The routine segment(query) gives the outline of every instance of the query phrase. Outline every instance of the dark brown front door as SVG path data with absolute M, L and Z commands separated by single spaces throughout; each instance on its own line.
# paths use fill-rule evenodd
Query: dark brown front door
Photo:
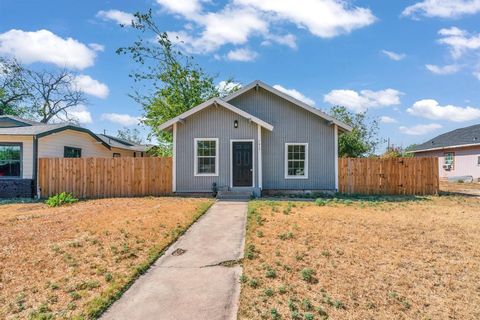
M 232 165 L 233 175 L 233 187 L 252 187 L 253 183 L 253 149 L 252 142 L 232 142 L 232 151 L 233 161 Z

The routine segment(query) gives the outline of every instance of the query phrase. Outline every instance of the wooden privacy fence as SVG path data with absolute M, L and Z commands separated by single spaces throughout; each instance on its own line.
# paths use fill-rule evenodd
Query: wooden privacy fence
M 400 195 L 426 195 L 437 194 L 439 190 L 438 158 L 434 157 L 428 158 L 393 158 L 389 159 L 371 158 L 339 158 L 339 191 L 343 193 L 373 195 L 371 194 Z
M 64 191 L 72 193 L 76 198 L 93 198 L 139 196 L 150 195 L 154 196 L 167 194 L 172 192 L 172 159 L 155 157 L 135 158 L 125 157 L 121 158 L 39 158 L 39 171 L 38 175 L 40 192 L 40 197 L 47 197 Z

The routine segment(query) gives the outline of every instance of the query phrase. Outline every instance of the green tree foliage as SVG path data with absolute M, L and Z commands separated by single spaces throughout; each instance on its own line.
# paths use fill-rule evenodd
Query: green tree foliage
M 140 33 L 138 38 L 131 46 L 119 48 L 116 53 L 129 55 L 139 68 L 129 74 L 136 84 L 134 92 L 131 96 L 134 100 L 142 105 L 144 113 L 142 122 L 152 130 L 148 138 L 156 138 L 160 144 L 159 153 L 168 153 L 171 146 L 171 134 L 159 131 L 158 126 L 172 118 L 211 98 L 228 93 L 214 84 L 215 77 L 208 74 L 195 62 L 192 57 L 186 55 L 177 49 L 168 37 L 166 33 L 159 28 L 154 21 L 151 10 L 146 13 L 136 13 L 131 26 Z M 238 88 L 230 87 L 230 92 Z
M 79 90 L 75 78 L 75 74 L 68 70 L 55 68 L 38 70 L 29 69 L 22 65 L 17 60 L 0 57 L 0 114 L 17 115 L 37 119 L 44 123 L 50 122 L 54 119 L 58 120 L 76 122 L 76 119 L 70 116 L 69 110 L 76 106 L 87 103 L 84 93 Z
M 347 132 L 340 134 L 338 143 L 339 147 L 339 157 L 363 157 L 373 155 L 377 146 L 381 143 L 381 139 L 377 137 L 379 128 L 377 119 L 369 119 L 366 114 L 366 112 L 358 113 L 354 113 L 348 110 L 343 106 L 335 106 L 330 109 L 330 114 L 337 119 L 349 125 L 354 129 L 351 132 Z
M 26 72 L 22 65 L 17 60 L 0 57 L 0 115 L 4 114 L 13 115 L 23 115 L 27 113 L 27 109 L 25 108 L 25 104 L 29 97 L 29 85 L 26 76 Z
M 143 140 L 140 134 L 140 131 L 136 128 L 130 129 L 128 128 L 118 129 L 117 136 L 118 138 L 132 142 L 139 144 L 143 144 Z

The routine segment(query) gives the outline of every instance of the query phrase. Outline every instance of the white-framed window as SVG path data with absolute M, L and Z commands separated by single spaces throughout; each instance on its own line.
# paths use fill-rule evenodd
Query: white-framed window
M 285 143 L 285 179 L 308 179 L 308 143 Z
M 218 138 L 194 138 L 194 176 L 218 176 L 218 151 L 219 147 Z
M 449 166 L 449 169 L 452 170 L 454 169 L 454 161 L 455 153 L 453 152 L 447 152 L 445 153 L 444 154 L 444 164 L 445 166 Z

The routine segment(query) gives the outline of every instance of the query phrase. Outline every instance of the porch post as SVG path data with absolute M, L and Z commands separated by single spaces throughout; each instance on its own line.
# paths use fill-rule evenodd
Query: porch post
M 263 180 L 262 177 L 263 173 L 262 172 L 262 146 L 261 131 L 261 127 L 258 123 L 257 125 L 257 129 L 258 135 L 257 139 L 258 145 L 257 149 L 258 151 L 258 185 L 259 189 L 262 189 Z
M 334 128 L 334 151 L 335 171 L 335 188 L 338 193 L 339 190 L 339 179 L 338 174 L 339 176 L 338 167 L 338 127 L 335 123 Z
M 176 192 L 176 141 L 177 127 L 177 123 L 174 123 L 173 126 L 173 148 L 172 167 L 172 192 Z

